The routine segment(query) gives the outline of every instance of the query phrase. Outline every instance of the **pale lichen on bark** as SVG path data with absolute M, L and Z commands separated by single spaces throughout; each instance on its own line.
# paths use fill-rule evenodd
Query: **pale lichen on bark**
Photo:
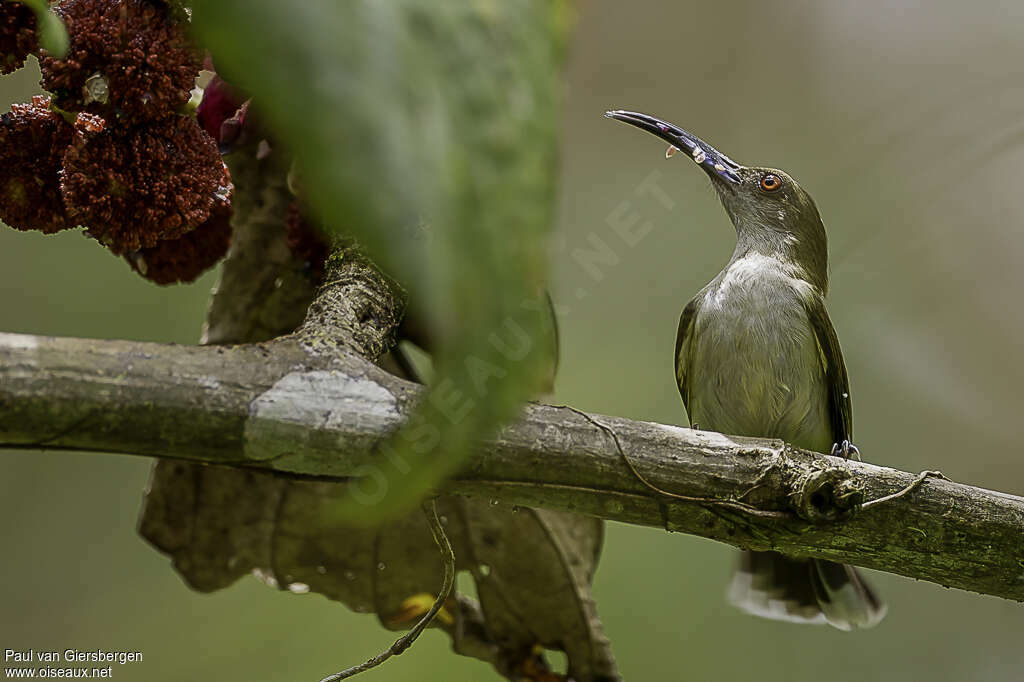
M 296 333 L 297 338 L 317 352 L 335 353 L 343 348 L 347 348 L 372 361 L 382 357 L 396 342 L 396 332 L 404 311 L 404 296 L 399 287 L 382 274 L 351 239 L 336 239 L 327 262 L 325 278 L 309 308 L 305 320 Z

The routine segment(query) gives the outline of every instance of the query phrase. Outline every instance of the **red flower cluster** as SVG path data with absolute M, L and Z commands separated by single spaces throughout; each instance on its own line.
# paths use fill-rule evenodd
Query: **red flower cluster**
M 69 52 L 64 59 L 56 59 L 44 53 L 40 62 L 43 88 L 53 93 L 56 105 L 64 110 L 89 112 L 101 115 L 109 121 L 143 122 L 162 118 L 173 113 L 187 102 L 197 74 L 202 64 L 199 52 L 190 44 L 168 5 L 158 0 L 64 0 L 54 10 L 67 24 L 70 40 Z
M 248 110 L 248 102 L 218 75 L 213 78 L 204 90 L 202 101 L 196 111 L 197 119 L 207 134 L 217 142 L 220 149 L 226 153 L 234 145 L 243 141 Z
M 41 53 L 42 84 L 54 98 L 36 97 L 31 105 L 16 105 L 0 119 L 0 219 L 18 229 L 34 229 L 49 233 L 77 225 L 148 278 L 161 284 L 192 280 L 224 255 L 230 239 L 231 181 L 215 142 L 194 119 L 179 112 L 187 102 L 201 64 L 198 50 L 189 44 L 174 9 L 162 0 L 64 0 L 53 9 L 67 25 L 71 46 L 64 60 Z M 9 16 L 27 7 L 0 0 L 0 48 L 7 49 Z
M 59 178 L 64 150 L 71 141 L 73 133 L 72 126 L 49 108 L 49 97 L 37 96 L 28 104 L 14 104 L 10 112 L 0 116 L 0 219 L 18 230 L 38 230 L 49 234 L 75 225 L 68 219 L 60 191 Z
M 117 254 L 156 246 L 158 241 L 179 238 L 207 220 L 215 201 L 228 195 L 231 187 L 227 172 L 214 143 L 201 129 L 194 119 L 176 116 L 138 128 L 99 127 L 93 118 L 81 113 L 75 127 L 74 139 L 64 155 L 61 188 L 70 213 L 79 222 L 88 226 L 90 234 Z
M 37 50 L 36 21 L 34 12 L 24 4 L 0 0 L 0 74 L 5 74 L 13 72 L 24 64 L 26 57 Z
M 230 203 L 220 200 L 214 207 L 208 220 L 180 238 L 160 241 L 153 248 L 144 248 L 124 255 L 130 266 L 143 277 L 162 285 L 193 281 L 206 270 L 214 265 L 228 252 L 232 232 Z

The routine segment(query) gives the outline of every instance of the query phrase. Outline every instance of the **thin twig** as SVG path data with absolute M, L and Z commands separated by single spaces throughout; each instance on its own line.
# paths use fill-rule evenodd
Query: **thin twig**
M 748 504 L 734 500 L 727 500 L 716 498 L 689 496 L 671 492 L 662 489 L 652 483 L 641 474 L 626 454 L 617 435 L 613 429 L 581 411 L 568 405 L 559 406 L 576 414 L 600 429 L 612 439 L 618 452 L 634 476 L 646 487 L 663 496 L 678 500 L 731 508 L 756 517 L 779 519 L 788 519 L 793 517 L 789 512 L 764 510 Z
M 922 485 L 925 480 L 930 477 L 939 478 L 943 480 L 950 480 L 940 471 L 935 471 L 927 470 L 921 472 L 912 482 L 898 492 L 888 495 L 866 502 L 861 505 L 862 510 L 867 509 L 880 504 L 888 502 L 901 497 L 911 492 Z
M 378 666 L 391 657 L 402 653 L 409 648 L 422 632 L 431 622 L 447 600 L 453 587 L 455 574 L 455 557 L 449 540 L 438 517 L 435 499 L 432 499 L 421 504 L 434 538 L 440 550 L 444 567 L 444 576 L 441 590 L 432 606 L 410 631 L 394 642 L 389 649 L 358 665 L 323 678 L 320 682 L 334 682 L 352 677 L 360 673 Z
M 635 477 L 647 487 L 661 495 L 680 500 L 729 507 L 756 516 L 772 518 L 790 518 L 790 514 L 785 512 L 764 510 L 735 500 L 725 500 L 714 498 L 687 496 L 663 490 L 646 479 L 637 469 L 625 453 L 614 430 L 585 413 L 566 404 L 561 407 L 580 416 L 609 435 L 614 442 L 618 452 Z M 945 480 L 950 480 L 940 471 L 927 470 L 921 472 L 912 482 L 898 492 L 863 503 L 860 508 L 863 510 L 901 497 L 920 487 L 927 478 L 939 478 Z M 756 484 L 743 493 L 744 496 L 761 484 Z M 758 479 L 762 479 L 767 472 L 762 472 Z

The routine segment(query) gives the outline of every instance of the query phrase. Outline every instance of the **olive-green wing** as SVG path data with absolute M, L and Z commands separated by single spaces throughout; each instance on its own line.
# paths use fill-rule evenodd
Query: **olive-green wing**
M 681 314 L 677 331 L 674 360 L 676 381 L 691 425 L 693 421 L 690 415 L 690 397 L 687 373 L 691 365 L 693 345 L 694 326 L 698 307 L 697 305 L 698 297 L 690 301 Z
M 804 299 L 803 303 L 813 330 L 818 347 L 821 364 L 825 375 L 829 393 L 829 413 L 834 442 L 853 441 L 852 405 L 847 371 L 837 335 L 826 310 L 823 298 L 817 294 Z

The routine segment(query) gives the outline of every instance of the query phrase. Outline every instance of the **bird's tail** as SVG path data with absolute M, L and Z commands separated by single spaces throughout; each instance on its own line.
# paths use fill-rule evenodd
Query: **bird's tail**
M 772 619 L 794 622 L 828 624 L 842 630 L 869 628 L 877 624 L 885 615 L 886 607 L 856 569 L 852 566 L 817 559 L 795 559 L 773 552 L 758 552 L 744 551 L 729 588 L 729 600 L 740 609 L 751 614 Z

